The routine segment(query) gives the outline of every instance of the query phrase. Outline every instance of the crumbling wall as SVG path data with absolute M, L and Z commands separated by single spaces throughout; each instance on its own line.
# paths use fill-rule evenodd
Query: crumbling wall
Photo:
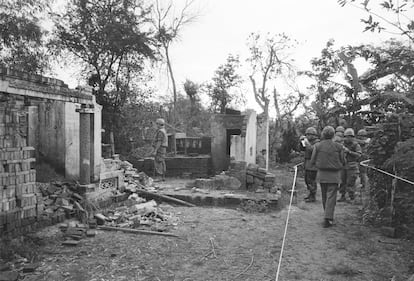
M 0 198 L 0 236 L 4 233 L 11 233 L 30 230 L 32 224 L 42 215 L 43 209 L 43 203 L 36 187 L 36 172 L 31 165 L 35 161 L 34 154 L 34 148 L 27 146 L 28 117 L 28 111 L 24 104 L 23 98 L 18 97 L 2 93 L 0 96 Z

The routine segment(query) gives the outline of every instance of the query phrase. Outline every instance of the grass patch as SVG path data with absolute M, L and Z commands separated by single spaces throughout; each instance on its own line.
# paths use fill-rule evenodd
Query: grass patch
M 347 277 L 353 277 L 360 274 L 361 272 L 358 270 L 353 269 L 352 267 L 342 262 L 332 267 L 328 272 L 329 275 L 341 275 Z
M 29 262 L 34 262 L 39 260 L 39 253 L 40 247 L 45 245 L 47 243 L 39 237 L 26 235 L 27 236 L 23 236 L 13 239 L 7 239 L 5 238 L 0 240 L 0 258 L 4 261 L 12 261 L 17 258 L 21 257 L 26 258 Z

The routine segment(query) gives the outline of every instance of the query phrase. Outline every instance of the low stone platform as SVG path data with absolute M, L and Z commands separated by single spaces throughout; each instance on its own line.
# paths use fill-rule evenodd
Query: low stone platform
M 232 207 L 236 207 L 245 202 L 250 201 L 261 202 L 266 201 L 270 209 L 276 209 L 279 197 L 275 194 L 266 192 L 258 193 L 241 190 L 207 190 L 195 189 L 186 187 L 190 181 L 181 179 L 169 180 L 167 182 L 155 183 L 159 189 L 158 194 L 170 196 L 200 206 Z

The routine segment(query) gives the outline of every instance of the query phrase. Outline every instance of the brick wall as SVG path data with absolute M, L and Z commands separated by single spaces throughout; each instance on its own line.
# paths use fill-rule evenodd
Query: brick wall
M 27 110 L 24 104 L 24 99 L 17 96 L 4 94 L 0 94 L 0 235 L 7 233 L 19 233 L 29 231 L 30 225 L 34 224 L 43 212 L 43 206 L 42 197 L 37 188 L 35 183 L 36 179 L 36 171 L 32 168 L 32 164 L 35 160 L 34 155 L 34 148 L 27 146 L 27 128 L 28 124 L 27 115 Z

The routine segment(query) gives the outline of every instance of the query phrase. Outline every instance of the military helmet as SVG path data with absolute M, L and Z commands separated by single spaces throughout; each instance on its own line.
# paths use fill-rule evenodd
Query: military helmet
M 335 130 L 335 132 L 340 132 L 344 133 L 345 129 L 343 126 L 337 126 Z
M 355 134 L 353 129 L 351 128 L 347 128 L 344 133 L 344 136 L 351 136 L 355 137 Z
M 367 131 L 364 129 L 360 129 L 357 133 L 358 136 L 363 136 L 363 137 L 367 136 Z
M 306 135 L 315 135 L 316 137 L 317 133 L 317 132 L 315 128 L 314 127 L 310 127 L 306 129 L 305 134 Z
M 156 124 L 160 125 L 164 125 L 165 123 L 164 119 L 160 118 L 159 118 L 156 120 Z

